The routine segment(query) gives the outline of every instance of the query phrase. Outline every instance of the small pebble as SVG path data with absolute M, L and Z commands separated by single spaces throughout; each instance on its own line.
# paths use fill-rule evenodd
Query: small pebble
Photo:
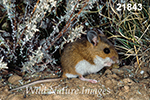
M 144 73 L 143 69 L 140 73 L 141 74 L 143 74 Z

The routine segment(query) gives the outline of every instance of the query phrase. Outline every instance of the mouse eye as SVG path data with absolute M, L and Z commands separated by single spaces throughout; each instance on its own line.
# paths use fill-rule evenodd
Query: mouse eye
M 103 51 L 105 52 L 103 53 L 109 54 L 110 52 L 109 48 L 105 48 Z

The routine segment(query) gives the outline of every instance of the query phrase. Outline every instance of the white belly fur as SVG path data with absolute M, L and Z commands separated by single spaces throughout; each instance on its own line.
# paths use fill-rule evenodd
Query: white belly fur
M 77 65 L 75 67 L 76 72 L 82 75 L 93 73 L 95 73 L 99 71 L 105 66 L 107 66 L 107 62 L 114 63 L 114 61 L 113 61 L 108 57 L 107 57 L 104 59 L 98 56 L 96 56 L 95 60 L 94 58 L 94 63 L 96 64 L 92 64 L 85 60 L 83 60 L 77 63 Z M 78 76 L 79 75 L 68 74 L 67 72 L 66 76 L 69 78 L 74 78 Z M 108 66 L 110 66 L 109 64 Z

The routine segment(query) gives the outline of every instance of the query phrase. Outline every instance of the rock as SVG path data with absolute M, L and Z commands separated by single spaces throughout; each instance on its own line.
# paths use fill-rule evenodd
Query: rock
M 105 85 L 106 86 L 110 87 L 113 86 L 113 82 L 109 79 L 108 79 L 104 81 Z
M 108 69 L 107 69 L 104 74 L 104 75 L 108 75 L 113 73 Z
M 1 87 L 0 90 L 0 100 L 5 100 L 5 99 L 8 95 L 9 94 L 8 87 L 9 86 L 4 86 L 6 87 Z
M 124 71 L 119 69 L 112 69 L 112 72 L 116 74 L 120 74 L 119 75 L 124 73 Z
M 130 79 L 130 78 L 126 78 L 122 80 L 124 84 L 125 83 L 127 85 L 131 85 L 135 83 L 135 82 Z
M 9 77 L 8 82 L 15 85 L 19 83 L 19 79 L 20 80 L 23 78 L 17 75 L 13 75 Z
M 130 87 L 126 85 L 127 86 L 124 86 L 122 90 L 125 92 L 129 92 Z
M 111 80 L 114 85 L 117 85 L 118 81 L 117 81 L 114 79 Z
M 121 78 L 115 74 L 113 74 L 112 77 L 114 79 L 119 80 Z

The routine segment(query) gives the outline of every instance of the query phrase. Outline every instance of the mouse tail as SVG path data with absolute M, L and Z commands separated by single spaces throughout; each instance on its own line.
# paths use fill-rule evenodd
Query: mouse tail
M 57 78 L 55 79 L 50 79 L 38 80 L 27 84 L 19 87 L 17 88 L 12 89 L 9 91 L 13 91 L 25 88 L 25 87 L 29 87 L 29 86 L 41 83 L 50 82 L 54 81 L 58 81 L 62 79 L 63 78 Z

